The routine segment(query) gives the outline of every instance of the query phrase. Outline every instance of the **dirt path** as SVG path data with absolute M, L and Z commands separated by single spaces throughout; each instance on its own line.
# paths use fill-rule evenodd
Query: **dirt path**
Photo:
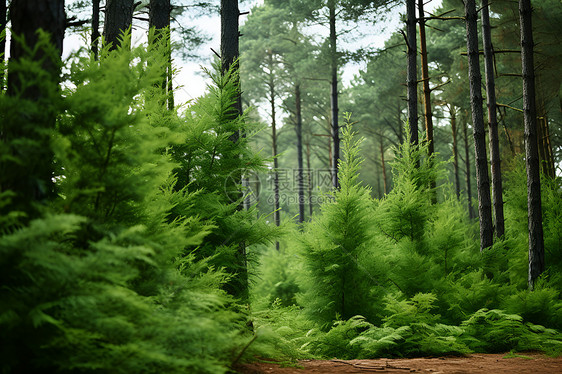
M 523 357 L 511 357 L 505 354 L 475 354 L 464 357 L 451 357 L 400 359 L 352 360 L 348 361 L 338 360 L 308 360 L 298 361 L 301 368 L 291 367 L 281 367 L 277 364 L 269 363 L 256 363 L 241 365 L 238 369 L 241 374 L 287 374 L 328 373 L 420 373 L 443 374 L 447 373 L 508 374 L 562 374 L 562 357 L 554 358 L 536 353 L 525 353 Z

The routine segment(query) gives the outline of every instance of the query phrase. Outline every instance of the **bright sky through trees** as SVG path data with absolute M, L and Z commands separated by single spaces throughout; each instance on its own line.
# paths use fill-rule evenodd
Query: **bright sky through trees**
M 205 90 L 208 80 L 202 73 L 201 66 L 209 67 L 215 56 L 211 49 L 218 51 L 220 42 L 220 18 L 218 13 L 192 19 L 187 16 L 183 16 L 185 27 L 190 27 L 189 23 L 206 34 L 210 36 L 210 40 L 202 45 L 199 50 L 200 59 L 196 61 L 185 61 L 175 58 L 174 65 L 178 69 L 178 73 L 174 80 L 174 85 L 176 89 L 176 100 L 178 104 L 183 103 L 201 96 Z M 376 48 L 383 47 L 390 34 L 400 27 L 400 14 L 405 12 L 405 7 L 401 6 L 392 10 L 386 20 L 378 22 L 375 26 L 371 25 L 360 25 L 356 33 L 362 32 L 364 36 L 353 42 L 343 39 L 342 48 L 357 45 L 369 45 Z M 364 65 L 364 63 L 350 63 L 343 68 L 342 79 L 345 88 L 353 78 Z M 66 35 L 64 47 L 63 56 L 67 56 L 73 50 L 84 44 L 81 35 Z M 249 0 L 241 3 L 240 7 L 241 11 L 248 11 L 263 2 L 262 0 Z M 440 6 L 442 0 L 430 0 L 426 7 L 428 13 Z M 328 32 L 327 27 L 315 26 L 313 31 L 320 35 Z M 146 30 L 137 28 L 138 34 L 134 40 L 142 40 L 145 36 Z M 241 16 L 241 22 L 245 22 L 246 16 Z

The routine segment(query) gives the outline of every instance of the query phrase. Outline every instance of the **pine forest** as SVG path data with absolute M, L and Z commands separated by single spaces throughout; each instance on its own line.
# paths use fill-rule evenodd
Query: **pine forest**
M 421 372 L 410 366 L 357 366 L 357 360 L 470 357 L 497 354 L 504 358 L 551 360 L 551 369 L 512 372 L 562 372 L 562 0 L 131 0 L 0 0 L 0 311 L 0 373 L 135 373 L 259 373 L 260 362 L 306 373 L 305 363 L 323 360 L 358 371 Z M 195 98 L 184 95 L 196 81 L 203 78 L 206 86 Z

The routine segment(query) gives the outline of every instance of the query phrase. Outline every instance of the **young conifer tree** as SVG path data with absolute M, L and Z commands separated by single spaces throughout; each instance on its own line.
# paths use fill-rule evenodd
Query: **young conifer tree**
M 359 155 L 359 145 L 361 141 L 354 138 L 355 134 L 347 116 L 347 123 L 343 131 L 343 151 L 344 159 L 339 163 L 340 181 L 340 189 L 335 191 L 333 198 L 322 205 L 320 214 L 305 229 L 302 239 L 302 252 L 308 272 L 307 283 L 302 286 L 306 290 L 300 301 L 311 319 L 326 327 L 330 326 L 332 321 L 339 319 L 347 319 L 358 314 L 375 319 L 375 305 L 373 296 L 381 289 L 373 263 L 371 235 L 372 226 L 372 201 L 370 197 L 370 189 L 362 185 L 358 180 L 359 170 L 363 160 Z
M 171 150 L 173 158 L 179 166 L 174 170 L 178 178 L 175 189 L 197 193 L 191 207 L 184 207 L 184 214 L 195 214 L 214 227 L 204 244 L 192 248 L 198 258 L 211 258 L 210 262 L 218 268 L 224 268 L 231 276 L 225 288 L 230 294 L 247 301 L 248 289 L 245 252 L 240 251 L 241 242 L 247 247 L 253 244 L 268 242 L 276 229 L 266 224 L 265 220 L 257 219 L 253 208 L 247 211 L 239 209 L 243 198 L 240 175 L 265 170 L 265 160 L 248 146 L 256 129 L 254 124 L 248 120 L 246 112 L 239 117 L 234 107 L 239 95 L 237 67 L 233 65 L 225 72 L 221 64 L 217 63 L 214 69 L 207 72 L 213 84 L 209 86 L 209 93 L 200 99 L 191 111 L 186 111 L 184 121 L 194 125 L 181 127 L 177 130 L 184 132 L 190 141 L 175 145 Z M 247 135 L 232 142 L 232 135 L 240 132 Z

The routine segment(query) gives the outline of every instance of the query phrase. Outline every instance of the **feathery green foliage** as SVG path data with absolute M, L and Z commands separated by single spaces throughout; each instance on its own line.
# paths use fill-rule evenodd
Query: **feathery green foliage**
M 243 341 L 244 318 L 229 307 L 236 301 L 222 289 L 232 276 L 214 266 L 211 259 L 197 254 L 197 247 L 205 243 L 216 227 L 218 209 L 206 216 L 196 214 L 193 209 L 206 196 L 217 194 L 218 189 L 204 184 L 193 191 L 179 184 L 173 172 L 180 167 L 169 150 L 189 142 L 184 129 L 194 127 L 196 117 L 206 117 L 207 113 L 196 105 L 191 108 L 191 118 L 183 118 L 163 110 L 156 84 L 160 78 L 159 69 L 168 62 L 164 55 L 140 46 L 132 49 L 102 50 L 98 61 L 81 50 L 72 57 L 63 102 L 52 141 L 43 145 L 52 149 L 56 163 L 55 181 L 59 196 L 51 200 L 42 217 L 18 227 L 18 211 L 12 211 L 2 218 L 3 230 L 0 240 L 0 334 L 2 342 L 11 342 L 0 349 L 2 372 L 69 372 L 124 373 L 142 372 L 149 373 L 220 373 L 226 371 Z M 207 121 L 214 121 L 228 110 L 215 96 L 207 99 L 208 106 L 217 105 L 217 113 Z M 1 194 L 1 205 L 11 209 L 9 190 Z M 235 210 L 236 202 L 224 203 L 226 213 Z M 241 235 L 251 237 L 252 227 L 248 222 Z M 1 96 L 2 106 L 13 103 L 14 99 Z M 206 167 L 200 159 L 192 166 L 198 170 Z M 232 83 L 226 82 L 223 89 L 232 92 Z M 260 232 L 261 241 L 268 232 Z M 26 102 L 31 106 L 45 103 Z M 232 132 L 239 123 L 232 124 Z
M 308 275 L 303 286 L 303 295 L 300 301 L 311 318 L 328 328 L 334 320 L 347 319 L 357 314 L 373 318 L 376 314 L 376 295 L 381 289 L 381 280 L 379 276 L 379 268 L 371 250 L 373 244 L 369 233 L 373 226 L 372 221 L 373 210 L 368 188 L 360 185 L 357 180 L 358 171 L 362 161 L 358 154 L 360 140 L 355 140 L 349 117 L 342 133 L 344 160 L 340 162 L 340 189 L 333 192 L 333 199 L 322 206 L 322 213 L 306 226 L 301 245 L 301 251 Z
M 444 164 L 425 158 L 426 146 L 413 147 L 406 143 L 397 150 L 394 172 L 395 188 L 381 200 L 373 202 L 357 182 L 358 165 L 358 146 L 348 125 L 344 132 L 345 160 L 341 163 L 342 189 L 334 192 L 334 199 L 324 204 L 322 210 L 300 235 L 300 255 L 304 260 L 305 272 L 299 276 L 290 272 L 298 269 L 291 251 L 269 253 L 261 258 L 264 271 L 264 283 L 256 285 L 255 291 L 271 298 L 277 285 L 297 284 L 302 292 L 297 298 L 297 306 L 283 308 L 280 299 L 257 316 L 260 326 L 270 326 L 271 330 L 285 332 L 284 344 L 316 357 L 361 358 L 456 354 L 513 350 L 539 350 L 553 354 L 560 354 L 560 333 L 540 325 L 555 327 L 560 323 L 560 297 L 552 282 L 542 281 L 532 293 L 525 289 L 525 273 L 514 272 L 513 265 L 526 260 L 525 253 L 517 253 L 512 246 L 517 239 L 508 236 L 484 253 L 480 253 L 476 237 L 477 227 L 467 219 L 462 203 L 447 186 L 441 187 L 442 202 L 432 205 L 430 180 L 440 175 Z M 525 209 L 524 190 L 516 190 L 521 206 L 517 209 Z M 353 281 L 353 290 L 342 287 L 344 281 Z M 522 289 L 514 277 L 522 277 Z M 557 222 L 556 213 L 552 213 L 552 222 Z M 295 325 L 287 321 L 301 321 Z

